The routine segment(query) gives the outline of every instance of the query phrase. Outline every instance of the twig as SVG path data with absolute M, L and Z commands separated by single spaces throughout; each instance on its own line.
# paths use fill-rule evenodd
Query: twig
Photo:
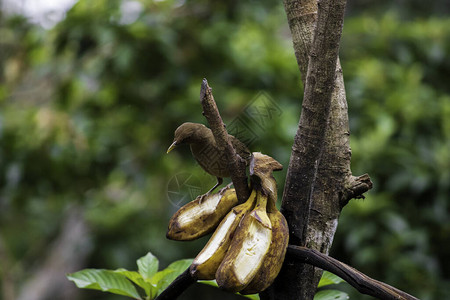
M 212 94 L 212 90 L 209 86 L 207 80 L 203 78 L 200 94 L 200 99 L 203 109 L 203 114 L 206 118 L 212 131 L 218 147 L 224 151 L 226 156 L 228 169 L 230 175 L 239 201 L 243 203 L 250 196 L 250 192 L 248 188 L 248 181 L 246 173 L 246 165 L 244 160 L 240 158 L 230 141 L 228 137 L 228 133 L 223 122 Z
M 419 300 L 419 299 L 404 292 L 385 283 L 373 279 L 359 271 L 341 262 L 318 251 L 304 247 L 289 245 L 287 253 L 290 256 L 301 262 L 313 265 L 320 268 L 331 272 L 337 275 L 343 279 L 358 290 L 360 293 L 365 294 L 384 300 Z
M 197 278 L 194 278 L 190 273 L 189 268 L 187 268 L 184 272 L 177 277 L 163 292 L 154 299 L 157 300 L 171 300 L 175 299 L 179 296 L 189 287 L 197 281 Z

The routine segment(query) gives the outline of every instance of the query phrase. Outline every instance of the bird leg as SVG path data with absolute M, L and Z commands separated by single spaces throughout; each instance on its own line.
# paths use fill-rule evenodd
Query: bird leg
M 217 181 L 216 185 L 215 185 L 206 193 L 197 197 L 198 199 L 200 196 L 199 203 L 200 204 L 201 204 L 204 198 L 210 195 L 217 187 L 223 183 L 223 178 L 219 177 L 217 177 Z

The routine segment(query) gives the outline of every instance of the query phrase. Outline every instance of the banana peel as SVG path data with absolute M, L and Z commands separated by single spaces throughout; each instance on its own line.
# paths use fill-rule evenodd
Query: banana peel
M 169 239 L 183 241 L 193 240 L 201 237 L 213 231 L 224 217 L 232 208 L 238 204 L 238 200 L 234 189 L 230 188 L 223 192 L 209 195 L 200 202 L 200 198 L 188 203 L 179 209 L 172 217 L 169 222 L 168 230 L 165 236 Z
M 252 281 L 263 262 L 269 250 L 272 240 L 272 226 L 269 218 L 266 212 L 267 196 L 262 194 L 261 191 L 257 191 L 257 203 L 255 209 L 245 216 L 235 233 L 230 245 L 230 247 L 216 273 L 216 280 L 219 287 L 232 292 L 238 292 L 244 289 Z
M 246 202 L 233 208 L 221 222 L 208 242 L 202 250 L 193 261 L 190 267 L 191 274 L 196 278 L 204 280 L 210 280 L 214 279 L 217 270 L 223 260 L 228 249 L 235 231 L 242 219 L 248 212 L 252 210 L 255 204 L 256 195 L 256 191 L 253 190 L 252 193 Z
M 250 284 L 240 291 L 240 293 L 245 295 L 250 294 L 255 294 L 263 291 L 270 286 L 278 275 L 282 267 L 287 249 L 289 238 L 289 232 L 287 222 L 283 214 L 276 209 L 275 204 L 269 211 L 268 216 L 272 225 L 272 242 L 261 266 Z

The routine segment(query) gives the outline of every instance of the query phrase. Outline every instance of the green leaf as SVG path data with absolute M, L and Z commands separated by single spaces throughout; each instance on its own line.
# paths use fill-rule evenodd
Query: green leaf
M 213 286 L 218 288 L 218 284 L 217 284 L 216 280 L 200 280 L 196 282 L 207 285 Z
M 160 290 L 161 291 L 163 290 L 182 273 L 192 264 L 193 259 L 182 259 L 184 260 L 179 260 L 172 263 L 163 271 L 167 270 L 171 272 L 167 272 L 161 281 L 161 284 L 159 284 Z
M 121 268 L 114 271 L 115 272 L 121 274 L 125 276 L 134 283 L 138 286 L 144 289 L 146 293 L 146 295 L 150 295 L 151 293 L 152 285 L 148 282 L 146 282 L 142 276 L 142 275 L 135 271 L 129 271 L 125 269 Z
M 164 270 L 157 272 L 151 279 L 147 280 L 154 288 L 152 289 L 152 293 L 150 296 L 151 300 L 152 299 L 161 293 L 173 280 L 173 278 L 171 281 L 169 275 L 175 271 L 168 269 L 164 269 Z
M 318 287 L 320 287 L 333 284 L 340 284 L 338 283 L 344 282 L 344 280 L 336 275 L 327 271 L 324 271 L 322 276 L 318 285 Z
M 182 259 L 184 260 L 179 260 L 172 263 L 165 269 L 161 271 L 156 273 L 149 281 L 153 286 L 156 286 L 157 290 L 157 296 L 173 281 L 191 265 L 193 259 Z
M 141 299 L 141 298 L 136 289 L 130 281 L 123 275 L 110 270 L 96 269 L 86 269 L 71 274 L 67 274 L 67 278 L 75 283 L 77 287 L 81 288 L 98 290 L 105 291 L 116 294 L 120 295 L 127 296 L 137 299 Z
M 159 263 L 157 258 L 150 252 L 148 252 L 145 256 L 138 259 L 137 262 L 139 272 L 145 280 L 149 279 L 158 271 Z
M 180 274 L 188 268 L 192 263 L 193 259 L 184 259 L 173 262 L 165 269 L 170 269 Z
M 314 297 L 314 300 L 344 300 L 349 299 L 349 295 L 344 292 L 337 290 L 324 290 L 316 293 Z
M 260 300 L 260 298 L 258 294 L 244 295 L 238 293 L 240 296 L 254 300 Z

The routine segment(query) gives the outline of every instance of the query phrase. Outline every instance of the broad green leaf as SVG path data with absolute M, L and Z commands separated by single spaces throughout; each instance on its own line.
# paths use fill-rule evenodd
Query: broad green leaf
M 173 281 L 191 265 L 193 259 L 182 259 L 184 260 L 179 260 L 172 263 L 165 269 L 157 273 L 150 279 L 150 283 L 154 286 L 156 286 L 158 291 L 157 294 L 159 294 Z
M 159 289 L 161 292 L 173 281 L 182 273 L 192 264 L 193 259 L 182 259 L 184 260 L 179 260 L 172 263 L 163 271 L 167 270 L 170 272 L 165 273 L 163 277 L 159 283 L 158 282 Z
M 344 280 L 336 275 L 327 271 L 324 271 L 322 276 L 318 285 L 318 287 L 320 287 L 333 284 L 340 284 L 338 283 L 344 282 Z
M 150 278 L 158 271 L 159 263 L 157 258 L 150 252 L 148 252 L 145 256 L 138 259 L 137 262 L 139 272 L 145 280 L 149 279 Z
M 152 287 L 152 285 L 148 282 L 147 282 L 143 279 L 142 275 L 135 271 L 130 271 L 121 268 L 114 271 L 115 272 L 121 274 L 125 276 L 134 283 L 138 286 L 144 289 L 146 293 L 146 295 L 150 295 Z
M 174 272 L 174 271 L 169 269 L 165 269 L 163 270 L 158 272 L 151 278 L 147 280 L 146 281 L 150 283 L 152 285 L 156 287 L 166 276 L 169 276 L 167 275 Z
M 171 282 L 172 281 L 168 281 L 169 277 L 170 274 L 174 272 L 174 270 L 166 269 L 163 270 L 158 272 L 151 278 L 152 279 L 147 280 L 152 286 L 153 288 L 150 297 L 152 299 L 155 297 L 165 289 Z
M 193 259 L 184 259 L 173 262 L 165 269 L 169 269 L 173 270 L 179 274 L 180 274 L 188 268 L 192 263 Z
M 314 297 L 314 300 L 344 300 L 349 299 L 349 295 L 344 292 L 337 290 L 324 290 L 316 293 Z
M 141 298 L 136 289 L 130 281 L 123 275 L 110 270 L 96 269 L 86 269 L 71 274 L 67 274 L 67 278 L 75 283 L 79 288 L 92 289 L 104 291 L 120 295 L 128 296 L 137 299 L 141 299 Z

